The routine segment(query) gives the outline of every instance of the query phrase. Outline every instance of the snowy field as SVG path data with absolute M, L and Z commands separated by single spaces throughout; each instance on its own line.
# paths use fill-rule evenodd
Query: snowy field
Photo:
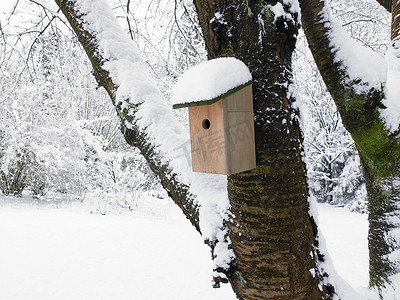
M 52 300 L 56 299 L 93 300 L 109 299 L 166 300 L 230 300 L 236 299 L 229 285 L 224 285 L 219 289 L 213 289 L 211 285 L 212 266 L 208 247 L 204 245 L 202 239 L 171 201 L 148 196 L 142 198 L 134 211 L 117 214 L 90 214 L 90 208 L 79 203 L 55 206 L 31 204 L 29 199 L 19 199 L 15 204 L 15 198 L 0 197 L 0 299 L 5 300 Z M 319 204 L 320 224 L 323 232 L 326 236 L 326 242 L 335 265 L 340 275 L 354 287 L 368 285 L 367 216 L 348 212 L 347 210 Z

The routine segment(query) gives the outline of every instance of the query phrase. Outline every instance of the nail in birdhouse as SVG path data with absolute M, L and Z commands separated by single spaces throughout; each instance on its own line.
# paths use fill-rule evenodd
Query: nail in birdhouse
M 196 66 L 184 73 L 175 86 L 173 100 L 173 108 L 181 108 L 188 107 L 193 171 L 228 175 L 253 169 L 256 167 L 252 92 L 251 75 L 244 63 L 234 58 L 221 58 L 211 60 Z

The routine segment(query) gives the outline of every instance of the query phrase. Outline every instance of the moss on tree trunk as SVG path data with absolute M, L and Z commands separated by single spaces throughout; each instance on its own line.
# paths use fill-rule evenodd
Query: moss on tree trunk
M 381 101 L 385 96 L 382 89 L 371 88 L 368 92 L 359 92 L 356 86 L 369 84 L 358 80 L 351 81 L 343 62 L 336 59 L 336 54 L 330 43 L 330 22 L 322 17 L 327 16 L 321 12 L 326 8 L 326 1 L 320 0 L 299 0 L 302 11 L 302 24 L 315 61 L 327 87 L 335 102 L 345 127 L 351 135 L 355 143 L 360 156 L 367 189 L 369 213 L 369 233 L 368 237 L 370 262 L 370 285 L 379 289 L 392 284 L 390 279 L 391 275 L 400 273 L 399 265 L 389 259 L 390 254 L 400 249 L 400 245 L 388 236 L 395 226 L 390 219 L 394 217 L 398 218 L 400 214 L 398 207 L 400 188 L 398 179 L 400 174 L 400 146 L 398 132 L 392 134 L 386 127 L 384 121 L 380 114 L 379 108 L 385 108 L 381 105 Z M 382 4 L 388 5 L 393 1 L 378 1 Z

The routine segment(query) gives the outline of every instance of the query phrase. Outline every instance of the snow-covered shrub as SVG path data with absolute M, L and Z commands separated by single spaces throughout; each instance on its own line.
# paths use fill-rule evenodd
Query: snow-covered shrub
M 88 162 L 89 170 L 88 178 L 91 178 L 90 186 L 88 194 L 86 198 L 93 202 L 97 202 L 100 211 L 103 212 L 116 209 L 134 209 L 137 205 L 138 199 L 143 192 L 157 191 L 162 189 L 158 179 L 150 169 L 148 165 L 139 152 L 135 149 L 129 148 L 126 146 L 122 146 L 123 151 L 108 150 L 97 156 L 93 156 Z
M 344 206 L 347 208 L 351 211 L 361 213 L 368 213 L 368 209 L 367 192 L 364 184 L 364 186 L 361 189 L 357 190 L 355 196 L 355 200 L 351 202 Z
M 14 149 L 16 150 L 6 151 L 1 158 L 0 167 L 0 189 L 3 194 L 10 195 L 21 195 L 27 183 L 27 180 L 29 168 L 29 155 L 27 151 L 23 149 Z
M 8 60 L 1 65 L 2 76 L 0 82 L 3 91 L 0 96 L 0 122 L 1 126 L 0 155 L 1 182 L 2 190 L 20 194 L 25 187 L 29 188 L 34 196 L 43 196 L 50 190 L 65 193 L 78 193 L 86 188 L 86 158 L 89 146 L 82 135 L 83 121 L 93 123 L 93 118 L 102 118 L 114 113 L 113 109 L 105 108 L 103 104 L 107 96 L 104 91 L 96 90 L 96 82 L 91 74 L 91 67 L 78 42 L 69 36 L 65 36 L 55 27 L 51 27 L 49 31 L 39 37 L 29 50 L 29 56 L 23 47 L 19 56 L 10 51 Z M 118 126 L 109 121 L 108 129 Z M 26 63 L 24 55 L 28 55 L 29 59 Z M 107 127 L 101 126 L 100 131 Z M 14 184 L 18 179 L 19 185 Z M 113 143 L 112 139 L 107 143 Z

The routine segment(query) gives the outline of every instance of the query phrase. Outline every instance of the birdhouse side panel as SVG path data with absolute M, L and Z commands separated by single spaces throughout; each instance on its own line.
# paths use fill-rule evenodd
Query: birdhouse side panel
M 225 133 L 226 113 L 224 109 L 224 100 L 223 100 L 210 105 L 191 107 L 189 109 L 189 118 L 191 145 L 192 161 L 192 169 L 196 172 L 201 172 L 221 174 L 227 174 L 227 157 L 226 153 L 227 149 L 227 138 Z
M 228 112 L 234 111 L 238 112 L 241 111 L 252 112 L 253 110 L 252 89 L 252 85 L 249 85 L 233 94 L 229 95 L 226 99 L 226 108 Z
M 229 145 L 227 153 L 228 159 L 228 173 L 231 174 L 242 172 L 256 168 L 255 144 L 254 131 L 253 111 L 248 112 L 228 112 L 228 120 L 229 124 L 228 131 L 228 145 Z

